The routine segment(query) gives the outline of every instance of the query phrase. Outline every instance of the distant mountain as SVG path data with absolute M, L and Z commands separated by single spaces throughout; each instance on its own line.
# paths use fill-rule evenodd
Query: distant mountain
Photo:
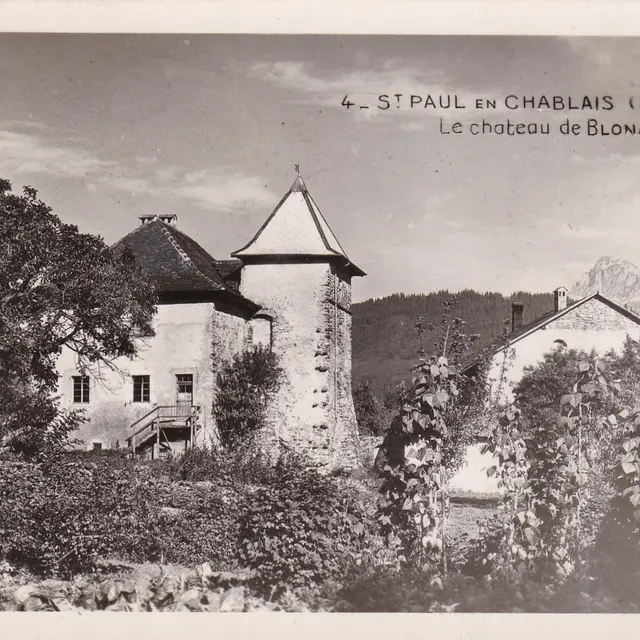
M 600 257 L 593 268 L 584 274 L 570 291 L 570 298 L 577 299 L 584 297 L 597 291 L 622 304 L 626 304 L 636 311 L 640 311 L 640 269 L 630 262 L 612 257 Z
M 415 295 L 398 294 L 354 304 L 353 309 L 353 386 L 368 378 L 377 397 L 381 400 L 403 379 L 409 382 L 411 375 L 411 367 L 416 363 L 419 346 L 416 324 L 419 315 L 436 327 L 441 321 L 444 302 L 450 299 L 453 294 L 445 290 L 427 294 Z M 493 292 L 481 293 L 471 290 L 459 292 L 459 304 L 456 314 L 467 322 L 466 329 L 468 334 L 479 334 L 480 338 L 476 350 L 500 337 L 505 322 L 511 319 L 511 302 L 516 300 L 524 303 L 524 322 L 529 323 L 553 309 L 553 295 L 518 292 L 509 297 Z M 434 337 L 428 333 L 424 336 L 425 348 L 428 352 Z

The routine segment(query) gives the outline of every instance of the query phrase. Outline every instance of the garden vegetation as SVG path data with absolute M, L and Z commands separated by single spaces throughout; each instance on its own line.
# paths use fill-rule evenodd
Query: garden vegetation
M 580 353 L 559 347 L 526 371 L 511 400 L 488 385 L 483 366 L 470 378 L 461 366 L 470 353 L 478 353 L 478 336 L 468 334 L 455 297 L 444 304 L 437 329 L 418 317 L 419 350 L 411 384 L 399 387 L 381 408 L 365 385 L 359 389 L 357 405 L 363 431 L 383 438 L 377 469 L 367 463 L 354 474 L 328 474 L 282 446 L 277 456 L 263 448 L 260 435 L 271 426 L 270 400 L 279 389 L 281 372 L 274 354 L 258 347 L 212 365 L 218 392 L 213 408 L 221 437 L 206 448 L 194 448 L 166 461 L 131 461 L 120 451 L 66 452 L 71 430 L 82 417 L 63 413 L 55 400 L 55 357 L 66 344 L 89 366 L 135 353 L 135 335 L 151 333 L 154 299 L 132 259 L 112 255 L 102 242 L 61 223 L 30 189 L 17 197 L 3 181 L 0 191 L 0 241 L 13 249 L 1 252 L 0 379 L 2 452 L 0 470 L 0 607 L 27 610 L 69 609 L 234 611 L 262 609 L 348 611 L 639 611 L 640 598 L 640 345 L 628 339 L 621 354 Z M 449 479 L 464 462 L 465 448 L 480 441 L 496 462 L 486 473 L 497 478 L 503 491 L 497 510 L 466 536 L 454 531 Z M 160 577 L 138 583 L 134 569 L 156 563 L 164 567 Z M 513 355 L 506 345 L 501 383 Z M 179 577 L 164 572 L 178 565 Z

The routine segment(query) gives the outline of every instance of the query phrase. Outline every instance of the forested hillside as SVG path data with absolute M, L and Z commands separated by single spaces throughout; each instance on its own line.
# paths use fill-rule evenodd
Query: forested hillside
M 455 294 L 445 290 L 418 295 L 395 294 L 384 298 L 368 300 L 353 306 L 353 386 L 368 378 L 376 395 L 380 400 L 403 379 L 409 381 L 411 368 L 415 363 L 419 347 L 416 325 L 418 315 L 437 327 L 441 320 L 443 304 Z M 456 315 L 467 322 L 468 334 L 480 334 L 480 340 L 476 345 L 476 350 L 499 337 L 507 320 L 511 319 L 511 301 L 518 301 L 524 303 L 524 324 L 530 323 L 553 308 L 553 294 L 533 294 L 526 292 L 518 292 L 509 297 L 490 292 L 481 293 L 471 290 L 459 292 L 459 303 Z M 427 333 L 425 337 L 425 350 L 429 349 L 432 336 Z

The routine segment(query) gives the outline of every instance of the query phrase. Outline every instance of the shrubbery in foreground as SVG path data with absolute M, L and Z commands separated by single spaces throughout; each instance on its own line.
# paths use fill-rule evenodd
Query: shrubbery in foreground
M 136 562 L 159 562 L 186 565 L 207 562 L 218 569 L 232 569 L 242 565 L 255 570 L 254 589 L 270 597 L 293 587 L 309 586 L 337 574 L 345 564 L 356 557 L 363 532 L 357 503 L 336 479 L 323 476 L 294 459 L 282 460 L 273 468 L 255 458 L 235 473 L 234 456 L 225 457 L 216 452 L 193 452 L 166 467 L 138 464 L 117 455 L 65 456 L 48 463 L 0 462 L 0 558 L 38 574 L 67 576 L 93 570 L 98 559 L 111 558 Z
M 42 575 L 68 575 L 93 569 L 98 559 L 111 557 L 138 562 L 168 562 L 190 564 L 207 561 L 222 565 L 236 557 L 239 494 L 230 483 L 192 483 L 172 482 L 151 467 L 108 455 L 85 459 L 77 456 L 64 456 L 48 463 L 1 462 L 0 468 L 0 557 Z

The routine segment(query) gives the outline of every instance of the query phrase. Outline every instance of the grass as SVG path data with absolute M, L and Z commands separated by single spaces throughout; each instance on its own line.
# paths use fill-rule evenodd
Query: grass
M 450 517 L 447 524 L 450 536 L 454 538 L 461 537 L 464 533 L 470 538 L 478 538 L 478 521 L 491 517 L 496 510 L 496 506 L 492 504 L 464 504 L 454 503 L 452 499 L 450 507 Z

